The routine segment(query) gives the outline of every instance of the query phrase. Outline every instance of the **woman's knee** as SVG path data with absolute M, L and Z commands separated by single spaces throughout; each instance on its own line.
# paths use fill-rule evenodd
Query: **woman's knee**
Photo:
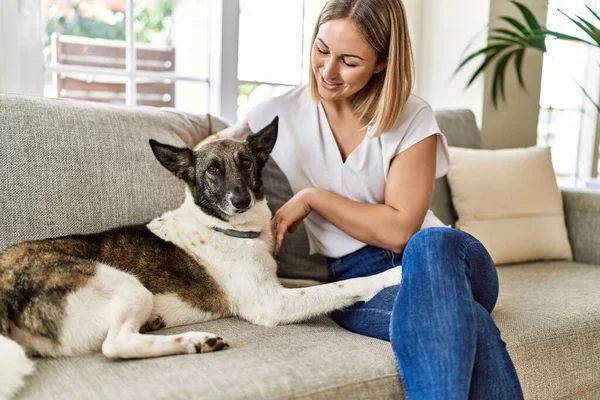
M 414 234 L 408 242 L 404 251 L 402 263 L 403 266 L 408 263 L 417 262 L 421 267 L 424 265 L 434 267 L 446 264 L 454 259 L 459 258 L 464 259 L 466 255 L 468 246 L 477 240 L 470 235 L 457 229 L 441 227 L 434 227 L 421 230 Z
M 430 277 L 446 278 L 451 274 L 465 274 L 471 282 L 471 286 L 475 300 L 480 301 L 490 313 L 495 305 L 498 293 L 498 278 L 495 266 L 489 254 L 481 242 L 471 235 L 463 231 L 457 229 L 441 227 L 426 228 L 418 232 L 409 240 L 404 253 L 402 262 L 403 268 L 403 281 L 410 279 L 408 275 L 417 274 L 426 274 Z

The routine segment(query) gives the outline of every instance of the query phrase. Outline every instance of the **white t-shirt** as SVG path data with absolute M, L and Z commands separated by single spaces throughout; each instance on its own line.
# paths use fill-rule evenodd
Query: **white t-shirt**
M 377 138 L 367 138 L 343 161 L 322 105 L 311 100 L 307 85 L 302 85 L 278 97 L 266 100 L 254 107 L 247 115 L 247 121 L 252 132 L 256 132 L 272 121 L 275 116 L 279 116 L 278 138 L 271 155 L 288 180 L 294 195 L 304 188 L 315 187 L 325 189 L 359 202 L 374 204 L 383 204 L 386 179 L 391 161 L 393 157 L 429 136 L 438 134 L 436 178 L 446 175 L 449 161 L 446 137 L 441 134 L 430 106 L 421 98 L 411 95 L 396 127 Z M 313 211 L 304 220 L 310 244 L 310 254 L 318 253 L 330 257 L 341 257 L 359 249 L 366 244 L 351 237 Z M 422 227 L 445 226 L 429 210 Z

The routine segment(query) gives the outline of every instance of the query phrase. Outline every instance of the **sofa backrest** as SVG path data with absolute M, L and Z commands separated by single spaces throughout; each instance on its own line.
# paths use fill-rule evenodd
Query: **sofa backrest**
M 475 117 L 472 111 L 467 109 L 457 109 L 455 110 L 440 110 L 436 111 L 436 118 L 441 131 L 446 136 L 449 146 L 472 148 L 478 149 L 482 147 L 481 135 L 476 123 Z M 431 206 L 432 211 L 446 224 L 454 226 L 457 219 L 457 215 L 452 203 L 450 190 L 446 176 L 436 180 L 433 200 Z
M 165 108 L 138 107 L 134 108 L 68 100 L 57 100 L 26 96 L 0 94 L 0 252 L 9 245 L 23 241 L 79 233 L 92 233 L 122 225 L 142 223 L 179 206 L 183 198 L 183 184 L 162 167 L 155 158 L 148 143 L 149 138 L 177 146 L 192 147 L 208 134 L 208 118 L 204 115 L 193 115 Z M 302 225 L 295 234 L 286 236 L 278 261 L 281 277 L 327 280 L 327 273 L 324 258 L 317 255 L 309 256 L 306 231 Z M 467 110 L 436 111 L 439 126 L 452 146 L 481 147 L 481 141 L 473 114 Z M 292 194 L 291 188 L 275 163 L 270 160 L 263 174 L 265 191 L 271 210 L 276 211 Z M 437 181 L 432 210 L 447 224 L 454 223 L 455 217 L 446 178 Z M 212 133 L 226 126 L 224 121 L 211 117 Z
M 152 152 L 148 142 L 151 138 L 176 146 L 192 146 L 206 134 L 208 123 L 205 116 L 194 116 L 169 109 L 146 107 L 133 108 L 70 100 L 59 100 L 25 96 L 0 94 L 0 251 L 11 244 L 27 240 L 81 233 L 91 233 L 122 225 L 141 223 L 179 205 L 183 199 L 184 187 L 180 181 L 159 164 Z M 215 130 L 225 126 L 223 122 L 213 118 L 212 123 Z

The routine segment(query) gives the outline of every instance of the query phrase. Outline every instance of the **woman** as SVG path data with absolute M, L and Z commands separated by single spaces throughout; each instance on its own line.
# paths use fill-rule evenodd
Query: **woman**
M 401 285 L 385 289 L 370 301 L 333 313 L 334 320 L 343 327 L 357 333 L 391 341 L 407 396 L 411 399 L 520 399 L 522 394 L 517 374 L 497 328 L 490 315 L 498 296 L 498 281 L 494 264 L 482 244 L 466 233 L 443 226 L 428 209 L 432 198 L 435 179 L 444 175 L 448 167 L 447 144 L 437 125 L 431 108 L 425 101 L 411 94 L 413 83 L 413 62 L 405 10 L 400 0 L 331 0 L 324 7 L 317 21 L 312 42 L 310 82 L 279 97 L 267 100 L 252 109 L 245 122 L 211 136 L 203 142 L 226 137 L 242 138 L 268 124 L 275 115 L 279 115 L 279 136 L 271 156 L 288 178 L 295 195 L 277 211 L 271 222 L 276 241 L 275 253 L 279 253 L 284 234 L 294 232 L 299 223 L 305 221 L 312 252 L 327 256 L 331 282 L 375 274 L 396 265 L 403 265 Z

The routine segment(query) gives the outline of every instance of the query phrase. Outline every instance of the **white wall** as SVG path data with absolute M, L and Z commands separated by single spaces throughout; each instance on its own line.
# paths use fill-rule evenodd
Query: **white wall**
M 474 112 L 479 125 L 482 123 L 484 80 L 480 77 L 466 90 L 464 89 L 472 73 L 476 68 L 476 62 L 453 77 L 453 74 L 460 62 L 467 45 L 476 37 L 478 46 L 484 45 L 487 37 L 487 26 L 489 18 L 489 2 L 480 0 L 463 0 L 459 1 L 437 0 L 407 0 L 406 4 L 412 32 L 417 70 L 417 81 L 415 93 L 429 102 L 434 109 L 469 108 Z

